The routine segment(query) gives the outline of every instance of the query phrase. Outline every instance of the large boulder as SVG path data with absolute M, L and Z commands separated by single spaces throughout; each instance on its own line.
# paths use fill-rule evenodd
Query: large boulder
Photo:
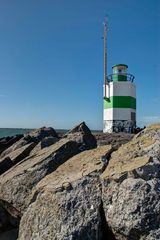
M 117 151 L 113 153 L 108 166 L 101 177 L 102 181 L 102 188 L 103 192 L 102 197 L 106 220 L 109 226 L 112 230 L 117 240 L 159 240 L 160 232 L 160 158 L 160 125 L 155 125 L 147 128 L 134 137 L 132 141 L 120 147 Z
M 6 171 L 14 165 L 16 164 L 28 156 L 31 151 L 35 146 L 35 143 L 29 143 L 31 144 L 27 144 L 23 146 L 22 147 L 17 149 L 12 152 L 11 152 L 3 158 L 1 159 L 0 160 L 0 174 L 4 173 Z
M 111 146 L 109 145 L 86 151 L 85 151 L 73 157 L 63 164 L 54 172 L 43 178 L 33 190 L 31 203 L 27 210 L 22 217 L 20 225 L 19 240 L 40 240 L 44 239 L 61 240 L 88 240 L 90 239 L 95 240 L 107 238 L 112 240 L 110 231 L 106 231 L 107 227 L 106 223 L 104 220 L 103 208 L 101 198 L 101 185 L 99 176 L 104 168 L 104 163 L 101 159 L 108 158 L 113 150 Z
M 0 199 L 7 202 L 20 212 L 22 216 L 24 211 L 28 206 L 30 199 L 31 190 L 35 187 L 38 182 L 48 174 L 55 170 L 56 168 L 67 160 L 74 155 L 78 153 L 78 144 L 75 142 L 67 139 L 63 139 L 47 148 L 42 149 L 36 154 L 25 159 L 0 176 Z
M 50 146 L 55 143 L 59 140 L 57 137 L 49 136 L 47 137 L 46 137 L 39 142 L 30 153 L 30 155 L 34 155 L 35 154 L 42 149 Z
M 83 122 L 76 126 L 65 134 L 64 137 L 65 137 L 71 140 L 76 141 L 79 145 L 79 150 L 82 151 L 89 149 L 95 148 L 97 145 L 96 139 L 95 138 L 92 134 L 90 130 L 85 123 L 86 122 Z
M 32 139 L 32 141 L 37 142 L 39 142 L 40 141 L 46 137 L 50 136 L 58 138 L 58 134 L 56 132 L 52 127 L 43 127 L 38 129 L 37 129 L 33 131 L 28 134 L 25 134 L 24 137 L 27 141 L 27 139 Z
M 4 158 L 6 156 L 10 153 L 26 145 L 31 143 L 35 143 L 37 144 L 43 139 L 50 136 L 50 137 L 54 137 L 58 139 L 58 136 L 56 132 L 53 128 L 49 128 L 44 127 L 37 129 L 25 134 L 24 133 L 24 137 L 20 139 L 21 140 L 15 142 L 12 146 L 8 148 L 4 151 L 2 153 L 0 156 L 0 158 Z
M 15 135 L 17 136 L 5 137 L 0 139 L 0 154 L 4 151 L 9 147 L 19 140 L 24 136 L 22 135 Z
M 1 208 L 4 209 L 3 214 L 6 213 L 6 218 L 7 220 L 8 210 L 9 208 L 9 216 L 14 217 L 17 222 L 26 210 L 31 202 L 35 200 L 32 197 L 32 191 L 41 180 L 47 175 L 55 171 L 59 166 L 70 158 L 78 153 L 83 150 L 80 146 L 85 146 L 85 148 L 93 148 L 93 141 L 95 140 L 87 126 L 82 126 L 80 130 L 78 126 L 78 128 L 74 130 L 74 133 L 69 132 L 70 137 L 65 136 L 60 141 L 54 129 L 50 128 L 42 128 L 25 135 L 25 136 L 1 154 L 1 172 L 7 171 L 6 172 L 0 176 L 0 194 Z M 24 152 L 28 146 L 33 145 L 33 147 L 28 152 L 24 154 Z M 81 141 L 76 137 L 75 138 L 76 134 L 82 136 Z M 7 223 L 7 226 L 9 226 L 9 222 L 3 222 L 2 227 Z M 15 210 L 19 214 L 15 217 Z M 6 209 L 6 204 L 10 207 Z M 6 171 L 10 166 L 12 168 Z M 91 142 L 87 142 L 90 138 Z
M 14 164 L 10 158 L 8 157 L 3 158 L 5 159 L 0 160 L 0 176 L 2 174 L 13 166 Z
M 21 161 L 28 156 L 34 154 L 40 150 L 53 144 L 59 140 L 58 136 L 56 132 L 53 128 L 49 128 L 43 127 L 39 129 L 37 129 L 29 133 L 26 133 L 22 138 L 19 136 L 9 140 L 10 144 L 12 142 L 11 146 L 7 148 L 3 151 L 2 152 L 0 156 L 0 174 L 4 173 L 6 171 L 10 168 L 17 163 Z

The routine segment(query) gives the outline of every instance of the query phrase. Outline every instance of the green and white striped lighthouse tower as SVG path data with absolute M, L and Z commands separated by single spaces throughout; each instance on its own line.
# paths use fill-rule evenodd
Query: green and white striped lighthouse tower
M 134 83 L 134 76 L 127 73 L 128 66 L 125 64 L 117 64 L 112 67 L 113 71 L 112 75 L 107 75 L 107 49 L 106 45 L 107 31 L 107 26 L 105 23 L 104 28 L 104 88 L 104 101 L 103 124 L 103 132 L 119 132 L 123 131 L 125 132 L 129 132 L 133 131 L 136 126 L 136 87 Z

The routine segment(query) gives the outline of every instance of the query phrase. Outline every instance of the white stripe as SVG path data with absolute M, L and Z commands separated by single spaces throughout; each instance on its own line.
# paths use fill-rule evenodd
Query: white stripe
M 127 108 L 111 108 L 107 109 L 104 109 L 103 118 L 103 120 L 126 120 L 130 121 L 131 119 L 131 112 L 136 112 L 136 110 L 135 109 Z
M 110 82 L 108 87 L 108 85 L 107 84 L 106 89 L 107 97 L 118 96 L 129 96 L 137 98 L 136 97 L 136 88 L 135 84 L 128 81 L 124 82 L 126 81 L 122 81 L 120 82 L 116 81 L 114 82 Z
M 113 108 L 107 108 L 109 109 L 104 109 L 103 116 L 103 120 L 113 120 Z

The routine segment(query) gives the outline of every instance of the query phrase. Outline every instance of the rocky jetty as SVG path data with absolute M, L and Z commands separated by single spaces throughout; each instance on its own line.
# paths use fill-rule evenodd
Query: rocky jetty
M 17 233 L 9 239 L 28 240 L 55 240 L 101 240 L 105 239 L 114 240 L 156 240 L 160 239 L 160 135 L 160 125 L 153 125 L 147 128 L 136 135 L 132 135 L 120 133 L 116 134 L 100 134 L 93 136 L 91 132 L 84 122 L 83 122 L 61 137 L 52 128 L 42 128 L 22 137 L 2 151 L 0 157 L 0 172 L 0 237 L 13 232 Z M 12 162 L 7 169 L 5 166 L 5 161 Z M 29 146 L 31 146 L 27 153 L 24 153 Z

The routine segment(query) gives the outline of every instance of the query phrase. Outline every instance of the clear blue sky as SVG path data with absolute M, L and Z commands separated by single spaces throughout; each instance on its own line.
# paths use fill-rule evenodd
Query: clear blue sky
M 33 128 L 45 125 L 57 128 L 69 128 L 83 120 L 93 129 L 102 129 L 102 120 L 103 104 L 102 95 L 103 73 L 103 40 L 101 39 L 103 35 L 103 21 L 106 14 L 109 14 L 108 59 L 108 73 L 111 73 L 111 68 L 113 64 L 122 63 L 129 65 L 129 72 L 135 75 L 135 80 L 137 87 L 137 115 L 138 125 L 145 125 L 154 122 L 160 121 L 160 64 L 159 60 L 160 56 L 160 0 L 111 0 L 13 0 L 0 0 L 0 127 L 20 127 Z

